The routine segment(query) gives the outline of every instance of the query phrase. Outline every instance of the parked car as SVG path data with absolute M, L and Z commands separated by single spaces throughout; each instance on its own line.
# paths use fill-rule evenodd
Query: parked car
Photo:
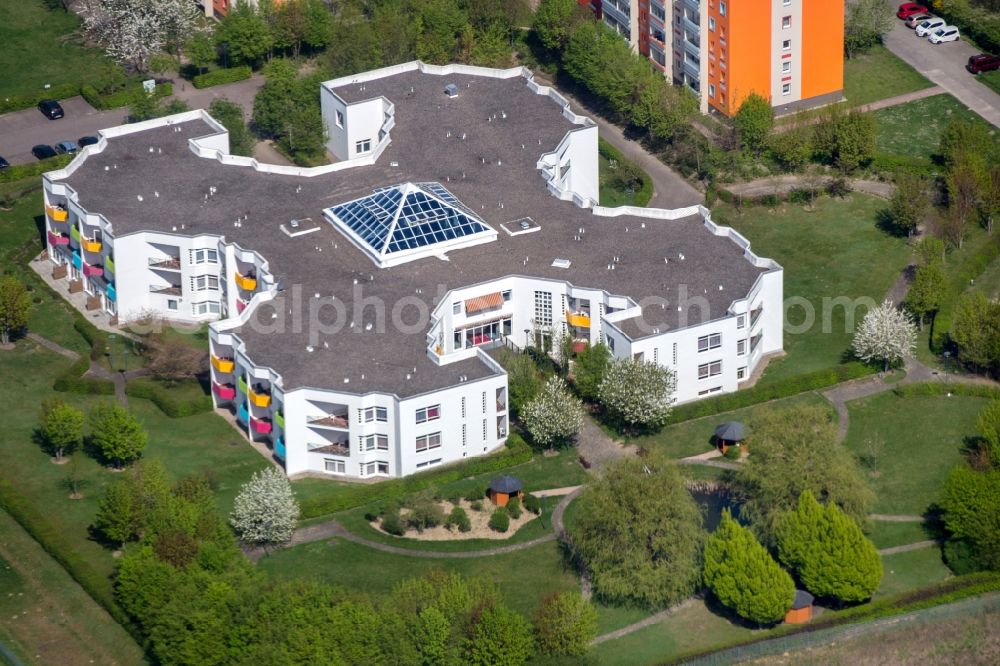
M 55 144 L 55 149 L 58 154 L 76 154 L 78 150 L 77 144 L 72 141 L 64 140 Z
M 915 14 L 922 13 L 926 14 L 928 11 L 927 7 L 926 7 L 917 3 L 910 2 L 901 4 L 898 9 L 896 14 L 898 19 L 906 19 Z
M 56 151 L 49 145 L 40 144 L 33 147 L 31 151 L 34 157 L 41 160 L 56 156 Z
M 80 149 L 81 148 L 91 145 L 97 144 L 99 141 L 98 137 L 92 136 L 83 136 L 78 139 L 77 143 Z
M 922 22 L 934 18 L 932 15 L 924 13 L 917 13 L 919 14 L 914 14 L 905 20 L 905 25 L 910 28 L 913 29 Z
M 55 100 L 43 100 L 38 103 L 38 108 L 48 119 L 59 119 L 64 117 L 64 112 L 60 104 Z
M 938 18 L 932 18 L 924 21 L 917 25 L 915 29 L 915 34 L 919 37 L 926 37 L 932 32 L 946 25 L 944 19 Z
M 978 74 L 983 72 L 992 71 L 1000 69 L 1000 56 L 996 56 L 985 54 L 978 54 L 980 55 L 971 56 L 968 61 L 966 67 L 967 71 L 973 74 Z
M 2 169 L 6 168 L 10 166 L 9 162 L 4 158 L 0 155 L 0 169 Z
M 928 36 L 929 41 L 934 44 L 940 44 L 945 42 L 958 41 L 959 37 L 960 37 L 958 28 L 954 26 L 943 26 Z

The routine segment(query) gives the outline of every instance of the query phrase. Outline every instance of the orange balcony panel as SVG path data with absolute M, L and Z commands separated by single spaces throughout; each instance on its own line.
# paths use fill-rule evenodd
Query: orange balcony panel
M 101 252 L 102 246 L 102 242 L 97 240 L 92 240 L 84 238 L 81 243 L 84 250 L 89 251 L 87 252 L 97 253 Z
M 234 361 L 231 359 L 222 358 L 212 355 L 211 358 L 211 363 L 216 370 L 221 373 L 231 373 L 234 368 Z
M 53 221 L 60 222 L 67 222 L 69 213 L 67 209 L 56 206 L 46 206 L 46 212 Z
M 591 324 L 591 319 L 588 314 L 580 313 L 566 312 L 567 322 L 570 326 L 586 328 L 590 328 Z
M 235 272 L 234 277 L 237 286 L 246 291 L 252 291 L 256 289 L 257 283 L 256 279 L 253 277 L 242 276 L 239 272 Z
M 269 393 L 259 393 L 252 389 L 249 391 L 249 397 L 252 404 L 258 407 L 266 408 L 270 405 L 271 397 Z

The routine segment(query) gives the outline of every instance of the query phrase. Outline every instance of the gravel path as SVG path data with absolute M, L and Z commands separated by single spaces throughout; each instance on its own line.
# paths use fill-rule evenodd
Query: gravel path
M 126 392 L 126 380 L 150 374 L 147 369 L 143 368 L 126 373 L 112 372 L 106 369 L 92 360 L 89 367 L 85 374 L 96 378 L 110 381 L 114 384 L 116 399 L 122 407 L 128 407 L 128 400 Z M 80 358 L 79 354 L 43 337 L 36 333 L 29 332 L 26 337 L 36 343 L 54 352 L 74 361 Z
M 871 514 L 867 517 L 871 520 L 883 522 L 915 522 L 920 523 L 924 522 L 924 518 L 922 516 L 914 515 L 900 515 L 878 514 Z
M 878 550 L 878 553 L 883 556 L 929 548 L 937 546 L 939 542 L 932 540 L 925 540 L 918 542 L 912 543 Z

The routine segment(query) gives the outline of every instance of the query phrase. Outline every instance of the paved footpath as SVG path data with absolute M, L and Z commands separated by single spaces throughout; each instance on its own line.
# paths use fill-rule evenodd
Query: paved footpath
M 88 370 L 85 374 L 100 379 L 111 381 L 115 387 L 116 400 L 124 407 L 128 407 L 128 400 L 126 392 L 126 380 L 150 374 L 148 369 L 143 368 L 125 373 L 117 372 L 112 372 L 91 360 Z M 29 332 L 26 337 L 36 343 L 54 352 L 74 361 L 80 358 L 79 354 L 43 337 L 36 333 Z

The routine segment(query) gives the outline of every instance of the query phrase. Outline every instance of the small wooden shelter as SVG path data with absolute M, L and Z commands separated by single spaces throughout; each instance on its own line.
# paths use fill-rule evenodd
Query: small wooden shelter
M 730 446 L 742 446 L 746 438 L 746 427 L 740 422 L 733 421 L 721 424 L 715 428 L 715 439 L 716 445 L 721 453 L 726 454 Z
M 790 624 L 802 624 L 807 623 L 811 620 L 813 607 L 814 598 L 812 594 L 804 590 L 796 590 L 792 606 L 787 612 L 785 617 L 784 622 Z
M 491 502 L 497 506 L 506 506 L 511 497 L 523 498 L 523 483 L 519 478 L 507 475 L 492 478 L 489 483 L 488 490 L 488 495 Z

